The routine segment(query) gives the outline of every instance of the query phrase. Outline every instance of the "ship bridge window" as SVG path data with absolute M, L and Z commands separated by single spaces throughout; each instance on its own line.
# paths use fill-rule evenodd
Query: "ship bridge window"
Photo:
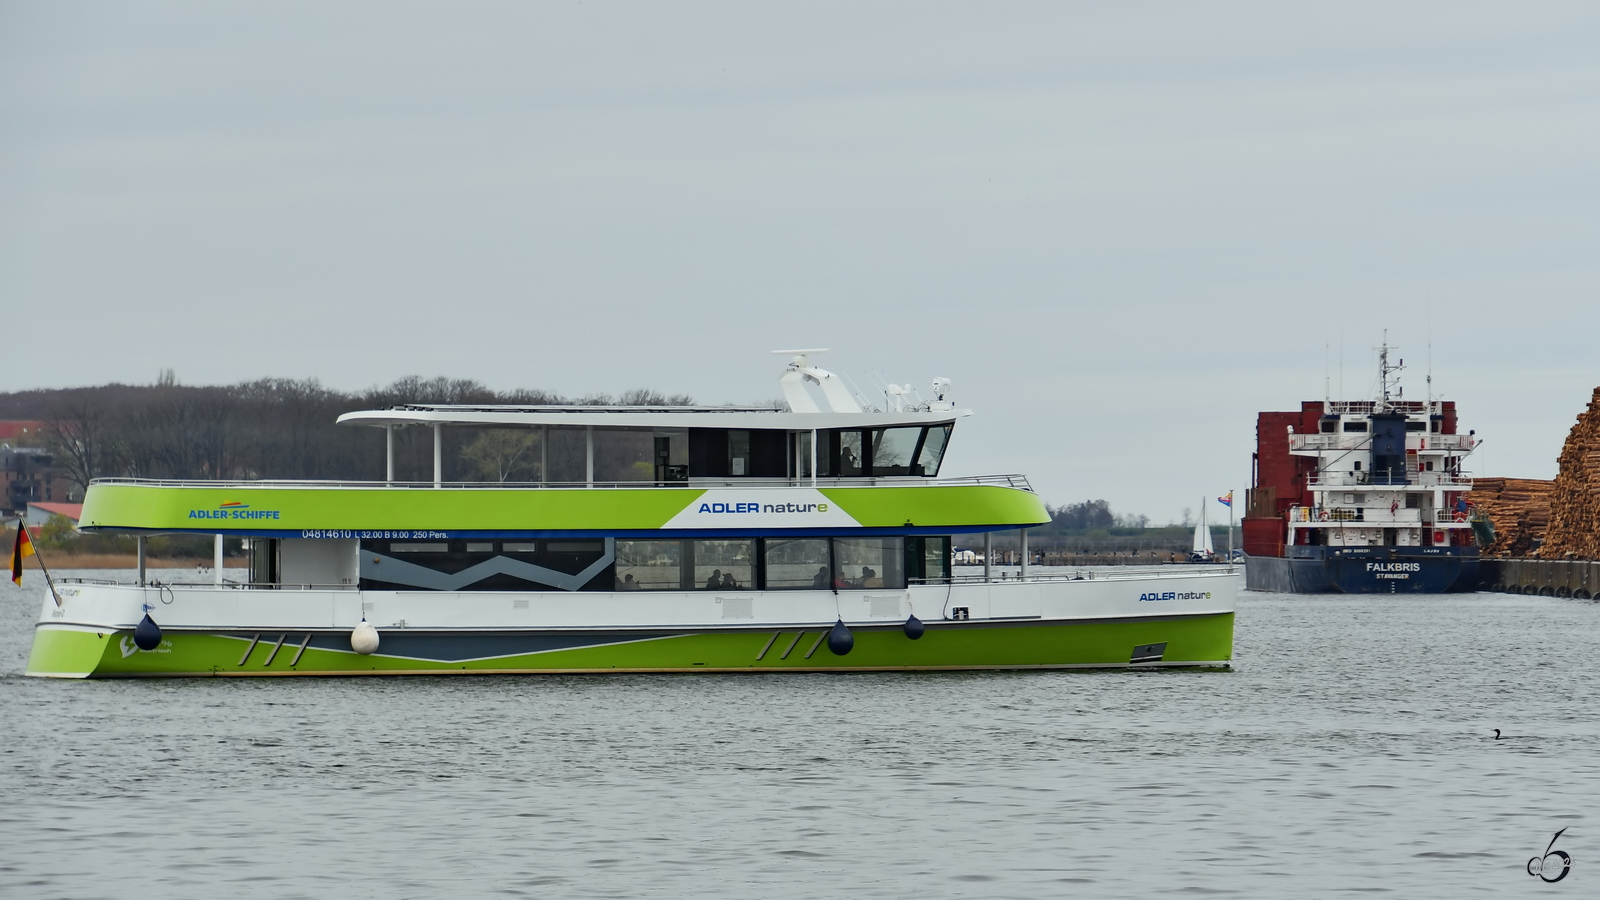
M 1416 421 L 1408 420 L 1405 424 L 1405 430 L 1408 432 L 1424 432 L 1427 428 L 1427 423 L 1422 421 Z
M 938 474 L 953 425 L 946 424 L 929 427 L 926 431 L 916 465 L 911 474 L 932 477 Z
M 1337 416 L 1325 416 L 1320 419 L 1319 427 L 1320 433 L 1336 433 L 1339 420 Z
M 867 441 L 863 432 L 855 431 L 838 432 L 839 448 L 837 474 L 844 477 L 864 475 L 867 457 L 866 450 Z
M 911 467 L 924 429 L 917 427 L 901 427 L 877 430 L 872 437 L 871 444 L 873 452 L 872 463 L 872 474 L 876 476 L 906 475 L 911 473 Z
M 862 431 L 831 431 L 819 436 L 819 475 L 847 477 L 864 476 L 934 476 L 938 473 L 952 427 L 946 424 L 930 427 L 908 426 Z
M 1368 431 L 1368 426 L 1366 421 L 1358 421 L 1348 420 L 1343 423 L 1343 430 L 1348 433 L 1364 433 Z

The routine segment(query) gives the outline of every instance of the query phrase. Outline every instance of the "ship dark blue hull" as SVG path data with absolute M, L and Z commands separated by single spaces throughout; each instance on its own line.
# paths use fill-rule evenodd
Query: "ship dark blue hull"
M 1371 547 L 1351 548 L 1318 546 L 1290 547 L 1291 557 L 1250 557 L 1246 565 L 1247 589 L 1287 593 L 1407 593 L 1422 594 L 1473 591 L 1479 588 L 1477 547 Z

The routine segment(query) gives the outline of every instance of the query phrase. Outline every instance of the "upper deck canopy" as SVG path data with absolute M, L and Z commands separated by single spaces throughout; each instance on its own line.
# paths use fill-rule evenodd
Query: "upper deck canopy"
M 338 424 L 376 426 L 450 426 L 505 427 L 553 425 L 622 428 L 694 428 L 795 431 L 884 428 L 898 426 L 943 424 L 971 415 L 971 410 L 864 412 L 792 412 L 770 407 L 567 406 L 453 405 L 409 404 L 388 409 L 350 412 L 339 416 Z

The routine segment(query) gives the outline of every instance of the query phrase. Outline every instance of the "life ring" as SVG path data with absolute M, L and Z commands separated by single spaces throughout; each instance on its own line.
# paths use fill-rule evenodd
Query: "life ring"
M 1318 514 L 1318 519 L 1321 521 L 1325 521 L 1329 519 L 1329 511 L 1326 509 L 1321 509 Z

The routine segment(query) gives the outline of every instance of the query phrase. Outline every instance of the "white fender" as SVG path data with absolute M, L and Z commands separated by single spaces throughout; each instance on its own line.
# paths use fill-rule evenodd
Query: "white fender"
M 369 623 L 364 618 L 351 633 L 351 646 L 354 652 L 363 655 L 370 655 L 378 649 L 380 640 L 377 630 Z

